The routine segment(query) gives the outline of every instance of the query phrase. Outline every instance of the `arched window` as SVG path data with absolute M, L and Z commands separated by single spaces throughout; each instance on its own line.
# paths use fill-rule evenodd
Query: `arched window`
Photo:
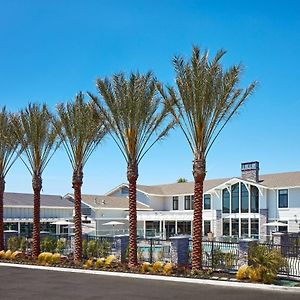
M 248 190 L 245 185 L 246 184 L 241 183 L 241 213 L 248 213 L 249 211 L 249 195 Z
M 222 209 L 223 213 L 229 213 L 230 211 L 230 194 L 228 190 L 227 189 L 223 189 L 222 194 L 222 201 L 223 199 Z
M 231 190 L 231 213 L 239 213 L 239 183 L 232 185 Z
M 259 191 L 257 187 L 255 186 L 251 186 L 251 213 L 258 213 L 259 211 Z

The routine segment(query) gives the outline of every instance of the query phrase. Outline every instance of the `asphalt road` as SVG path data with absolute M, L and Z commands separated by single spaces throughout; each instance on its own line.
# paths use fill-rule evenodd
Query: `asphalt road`
M 211 300 L 215 299 L 230 300 L 256 299 L 266 300 L 295 299 L 299 300 L 299 294 L 295 294 L 275 291 L 265 291 L 252 289 L 221 287 L 206 285 L 139 279 L 133 279 L 105 276 L 50 271 L 25 269 L 0 266 L 0 300 L 31 299 L 29 300 L 63 299 L 67 300 L 88 299 L 123 300 L 145 299 L 173 300 L 178 299 L 182 300 L 203 299 L 207 299 Z

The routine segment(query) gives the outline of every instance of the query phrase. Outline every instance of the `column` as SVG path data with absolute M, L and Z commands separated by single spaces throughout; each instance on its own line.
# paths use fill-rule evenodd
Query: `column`
M 144 219 L 143 224 L 143 229 L 144 233 L 143 234 L 144 238 L 146 238 L 146 222 Z

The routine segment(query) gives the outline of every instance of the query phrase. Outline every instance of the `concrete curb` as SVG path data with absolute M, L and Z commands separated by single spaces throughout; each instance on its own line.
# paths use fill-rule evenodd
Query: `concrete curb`
M 228 281 L 223 281 L 204 279 L 198 279 L 179 277 L 173 277 L 154 275 L 148 275 L 131 273 L 115 272 L 106 271 L 90 270 L 77 269 L 54 267 L 50 267 L 34 265 L 17 264 L 9 263 L 0 263 L 0 267 L 11 267 L 27 269 L 31 269 L 51 271 L 63 272 L 87 274 L 116 277 L 139 279 L 155 280 L 175 282 L 197 284 L 211 285 L 218 286 L 252 289 L 270 291 L 280 291 L 296 293 L 300 293 L 300 287 L 286 287 L 273 285 L 269 285 L 249 283 L 236 282 Z

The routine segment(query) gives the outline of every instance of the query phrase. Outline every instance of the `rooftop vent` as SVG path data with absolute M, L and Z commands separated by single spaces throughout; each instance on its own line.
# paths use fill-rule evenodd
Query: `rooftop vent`
M 242 179 L 248 180 L 256 182 L 259 182 L 259 162 L 257 161 L 252 161 L 254 162 L 249 162 L 241 163 L 241 175 Z

